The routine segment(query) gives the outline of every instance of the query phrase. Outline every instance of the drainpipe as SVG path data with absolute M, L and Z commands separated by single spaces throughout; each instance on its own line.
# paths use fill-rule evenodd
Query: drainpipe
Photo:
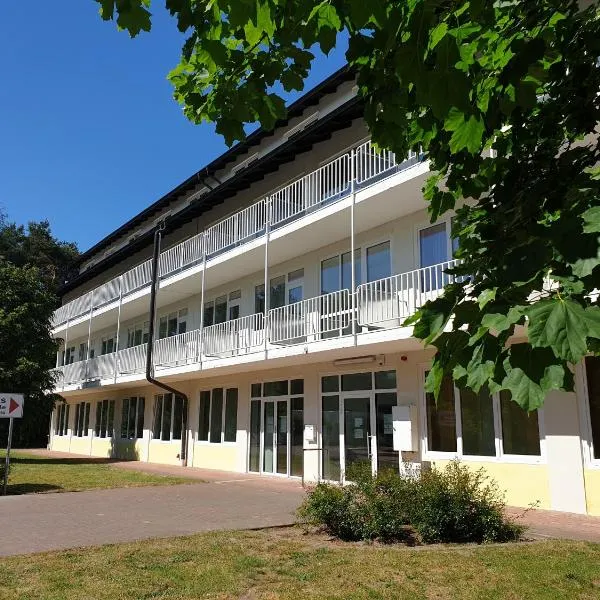
M 146 379 L 149 383 L 177 396 L 181 396 L 183 400 L 182 421 L 181 444 L 180 458 L 182 466 L 186 466 L 187 454 L 187 432 L 189 399 L 186 394 L 154 378 L 153 373 L 153 349 L 156 309 L 156 297 L 158 290 L 158 270 L 162 232 L 165 227 L 164 221 L 158 225 L 154 234 L 154 244 L 152 262 L 152 273 L 150 303 L 149 326 L 149 333 L 146 358 Z

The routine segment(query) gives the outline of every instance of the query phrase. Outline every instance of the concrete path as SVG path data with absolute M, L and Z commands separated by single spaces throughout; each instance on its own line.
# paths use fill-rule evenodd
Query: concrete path
M 294 513 L 303 495 L 302 487 L 296 482 L 247 478 L 210 483 L 114 489 L 80 492 L 0 497 L 0 556 L 130 541 L 158 537 L 178 536 L 219 529 L 247 529 L 288 524 L 294 522 Z

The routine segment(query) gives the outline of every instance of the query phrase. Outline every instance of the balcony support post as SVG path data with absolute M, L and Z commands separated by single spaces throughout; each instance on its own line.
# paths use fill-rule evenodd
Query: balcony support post
M 272 204 L 270 196 L 265 199 L 265 242 L 264 265 L 264 324 L 264 348 L 265 358 L 267 357 L 268 339 L 268 317 L 270 293 L 269 292 L 269 272 L 268 268 L 269 262 L 269 239 L 270 235 L 271 211 Z
M 196 362 L 200 362 L 200 369 L 202 369 L 202 356 L 204 332 L 203 333 L 204 323 L 204 312 L 205 290 L 206 271 L 207 249 L 207 236 L 205 232 L 202 236 L 203 261 L 201 291 L 200 314 L 199 338 L 197 342 L 197 353 Z
M 353 148 L 350 153 L 350 174 L 351 196 L 350 216 L 351 242 L 351 291 L 350 300 L 352 333 L 355 347 L 357 344 L 357 339 L 356 322 L 357 318 L 356 309 L 356 280 L 355 257 L 355 209 L 356 187 L 356 172 L 355 168 L 356 162 L 356 152 Z
M 86 348 L 85 369 L 86 370 L 85 375 L 86 380 L 88 376 L 88 368 L 90 356 L 91 331 L 94 302 L 94 289 L 91 293 L 90 304 L 89 316 L 88 325 L 88 336 Z
M 118 371 L 118 355 L 119 349 L 120 327 L 122 299 L 123 280 L 123 276 L 119 276 L 119 299 L 117 321 L 117 326 L 115 346 L 114 355 L 115 353 L 114 366 L 114 383 L 116 384 L 117 377 Z

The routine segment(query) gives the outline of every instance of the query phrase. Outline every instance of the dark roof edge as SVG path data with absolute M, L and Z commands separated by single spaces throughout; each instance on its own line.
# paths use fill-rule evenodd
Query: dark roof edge
M 236 144 L 163 196 L 84 252 L 79 255 L 77 264 L 80 264 L 107 246 L 115 240 L 165 206 L 187 190 L 191 184 L 199 183 L 203 178 L 210 177 L 251 147 L 258 144 L 266 137 L 272 134 L 275 129 L 285 124 L 292 118 L 299 115 L 307 108 L 315 103 L 325 93 L 329 93 L 330 88 L 336 89 L 343 83 L 352 79 L 354 75 L 349 67 L 346 65 L 329 76 L 299 98 L 288 107 L 286 119 L 277 122 L 272 130 L 267 130 L 260 128 L 248 135 L 246 139 Z

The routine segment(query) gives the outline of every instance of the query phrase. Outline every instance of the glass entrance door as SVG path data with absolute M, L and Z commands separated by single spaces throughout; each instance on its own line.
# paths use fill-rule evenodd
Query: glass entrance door
M 289 400 L 265 400 L 263 403 L 263 451 L 262 472 L 266 473 L 275 474 L 288 475 L 289 453 L 289 445 L 288 424 L 289 420 L 288 409 Z
M 367 463 L 371 468 L 373 473 L 386 468 L 399 469 L 399 453 L 393 449 L 393 430 L 392 409 L 397 403 L 396 392 L 368 393 L 323 396 L 323 479 L 344 481 L 348 479 L 347 471 L 350 466 L 357 463 Z
M 351 465 L 362 462 L 371 462 L 372 458 L 370 445 L 372 436 L 371 419 L 371 399 L 368 397 L 344 397 L 343 401 L 344 403 L 343 414 L 344 424 L 343 428 L 344 436 L 344 450 L 345 472 Z

